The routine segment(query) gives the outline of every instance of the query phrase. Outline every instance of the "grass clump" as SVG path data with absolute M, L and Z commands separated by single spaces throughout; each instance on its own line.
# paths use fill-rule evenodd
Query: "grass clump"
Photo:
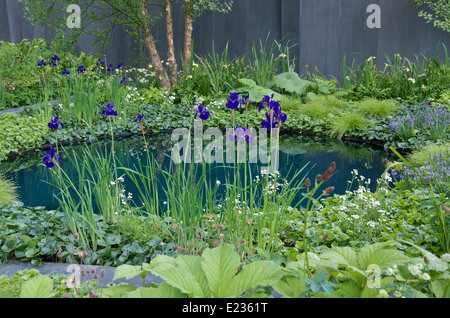
M 355 110 L 368 117 L 383 118 L 394 115 L 399 109 L 399 105 L 391 100 L 380 100 L 373 98 L 368 98 L 358 102 L 355 106 Z
M 360 114 L 355 112 L 348 112 L 340 116 L 335 119 L 332 124 L 332 128 L 330 132 L 330 135 L 339 139 L 341 139 L 345 133 L 349 133 L 353 132 L 357 130 L 364 129 L 371 125 L 372 121 Z
M 345 107 L 346 103 L 343 101 L 331 95 L 327 96 L 328 95 L 317 95 L 313 100 L 306 103 L 302 107 L 299 111 L 300 113 L 305 115 L 314 119 L 320 119 L 328 117 L 329 114 L 337 115 L 341 113 L 342 109 Z
M 441 144 L 432 143 L 426 147 L 409 154 L 408 159 L 409 162 L 417 167 L 425 165 L 426 162 L 429 162 L 431 155 L 450 156 L 450 142 L 445 142 Z

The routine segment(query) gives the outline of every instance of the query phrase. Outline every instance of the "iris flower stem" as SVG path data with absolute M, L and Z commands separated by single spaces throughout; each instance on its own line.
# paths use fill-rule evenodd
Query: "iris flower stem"
M 309 215 L 309 209 L 311 201 L 314 195 L 321 185 L 322 185 L 323 181 L 321 181 L 318 185 L 317 183 L 315 187 L 311 192 L 307 191 L 308 198 L 307 205 L 305 211 L 304 219 L 303 238 L 303 249 L 305 256 L 306 271 L 308 272 L 309 268 L 309 261 L 307 253 L 308 253 L 306 237 L 307 223 Z

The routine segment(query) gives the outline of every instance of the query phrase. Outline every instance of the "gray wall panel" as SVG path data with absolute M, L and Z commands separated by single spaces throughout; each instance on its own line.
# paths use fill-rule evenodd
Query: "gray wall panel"
M 239 56 L 251 50 L 254 40 L 258 45 L 260 37 L 264 40 L 270 30 L 270 39 L 280 39 L 287 34 L 291 44 L 298 43 L 292 53 L 301 59 L 297 63 L 297 71 L 304 74 L 304 65 L 309 65 L 311 71 L 316 65 L 323 74 L 336 77 L 341 80 L 344 53 L 361 62 L 360 53 L 367 57 L 376 55 L 379 66 L 384 66 L 384 52 L 392 58 L 396 52 L 415 61 L 415 55 L 429 51 L 433 54 L 439 40 L 450 48 L 450 34 L 435 28 L 417 16 L 418 9 L 406 0 L 235 0 L 232 12 L 227 14 L 213 13 L 204 15 L 194 22 L 195 54 L 204 55 L 211 51 L 213 43 L 217 52 L 221 53 L 229 42 L 229 57 Z M 54 32 L 45 27 L 32 26 L 23 16 L 22 4 L 15 0 L 0 0 L 0 40 L 15 42 L 40 36 L 50 40 Z M 123 28 L 118 27 L 113 30 L 113 41 L 105 51 L 100 51 L 98 47 L 91 47 L 89 37 L 84 38 L 77 44 L 76 51 L 99 52 L 107 55 L 108 61 L 114 64 L 121 62 L 130 65 L 145 49 L 138 46 L 132 36 L 128 35 Z M 183 48 L 184 15 L 179 4 L 174 6 L 173 12 L 176 55 L 180 54 Z M 366 9 L 369 4 L 378 4 L 381 8 L 381 29 L 369 29 L 366 25 L 367 16 Z M 164 18 L 154 26 L 154 35 L 158 42 L 157 46 L 160 50 L 162 59 L 166 60 L 166 44 Z

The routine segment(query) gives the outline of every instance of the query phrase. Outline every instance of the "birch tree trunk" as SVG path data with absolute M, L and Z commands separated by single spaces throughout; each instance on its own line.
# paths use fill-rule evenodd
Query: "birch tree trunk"
M 184 37 L 184 50 L 183 54 L 184 62 L 187 74 L 189 71 L 190 63 L 192 48 L 192 40 L 193 26 L 192 9 L 191 5 L 187 2 L 186 1 L 185 8 L 185 16 L 184 20 L 185 24 Z
M 170 73 L 170 82 L 172 86 L 176 85 L 178 80 L 177 76 L 177 65 L 175 55 L 173 35 L 173 26 L 172 11 L 172 7 L 171 0 L 164 0 L 165 17 L 166 23 L 166 32 L 167 40 L 168 54 L 168 58 Z
M 162 63 L 158 52 L 156 46 L 155 41 L 151 33 L 150 27 L 149 27 L 148 23 L 144 23 L 142 26 L 143 37 L 151 58 L 153 67 L 162 87 L 167 90 L 171 90 L 171 84 L 169 78 L 165 69 Z M 141 12 L 144 17 L 148 17 L 148 11 L 147 7 L 146 0 L 141 0 L 140 2 Z

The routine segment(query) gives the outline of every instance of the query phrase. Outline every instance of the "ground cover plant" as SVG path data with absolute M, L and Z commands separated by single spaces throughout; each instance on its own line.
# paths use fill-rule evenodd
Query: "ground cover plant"
M 0 197 L 0 257 L 2 262 L 14 259 L 38 265 L 46 261 L 115 266 L 115 278 L 143 277 L 143 287 L 121 284 L 100 288 L 101 272 L 85 278 L 83 282 L 74 282 L 66 275 L 41 275 L 38 270 L 20 272 L 10 278 L 0 277 L 0 294 L 13 297 L 271 297 L 276 293 L 282 297 L 437 297 L 449 297 L 449 194 L 448 146 L 449 130 L 447 64 L 427 57 L 423 63 L 434 62 L 427 76 L 421 76 L 422 66 L 399 56 L 389 63 L 384 72 L 378 71 L 372 57 L 355 70 L 344 67 L 349 77 L 341 87 L 317 73 L 296 74 L 289 43 L 275 42 L 270 44 L 262 40 L 245 56 L 229 60 L 227 49 L 220 55 L 213 51 L 206 57 L 191 55 L 178 84 L 167 90 L 158 84 L 151 64 L 144 68 L 109 65 L 105 59 L 84 55 L 63 58 L 55 52 L 47 52 L 31 63 L 40 79 L 35 85 L 38 106 L 18 114 L 0 114 L 4 137 L 0 143 L 0 161 L 23 150 L 38 149 L 36 155 L 52 176 L 59 204 L 57 211 L 48 211 L 43 207 L 26 207 L 14 199 L 14 185 L 0 178 L 0 188 L 9 190 L 7 198 Z M 276 172 L 250 175 L 249 154 L 230 168 L 226 181 L 210 180 L 207 162 L 197 164 L 175 163 L 167 170 L 161 169 L 161 158 L 152 158 L 147 135 L 179 128 L 191 129 L 196 125 L 205 128 L 234 128 L 230 136 L 236 151 L 252 144 L 251 128 L 265 128 L 268 140 L 278 145 L 279 132 L 284 130 L 330 137 L 337 143 L 342 139 L 356 140 L 380 146 L 395 156 L 387 159 L 385 173 L 377 180 L 370 180 L 355 169 L 344 195 L 333 194 L 336 163 L 332 161 L 320 175 L 307 178 L 308 165 L 286 180 Z M 119 155 L 117 139 L 120 134 L 131 134 L 144 141 L 143 162 L 124 168 L 125 157 Z M 96 146 L 76 155 L 64 144 L 76 141 L 92 141 Z M 127 194 L 122 181 L 125 176 L 138 186 L 140 193 Z M 73 180 L 60 164 L 66 160 L 73 160 L 77 177 Z M 149 272 L 164 279 L 164 284 L 144 284 Z M 137 196 L 143 204 L 137 207 L 130 203 Z M 162 190 L 156 190 L 155 182 L 162 183 Z M 368 184 L 376 184 L 376 190 L 371 191 Z M 57 97 L 57 103 L 47 103 Z M 7 107 L 20 105 L 10 102 Z

